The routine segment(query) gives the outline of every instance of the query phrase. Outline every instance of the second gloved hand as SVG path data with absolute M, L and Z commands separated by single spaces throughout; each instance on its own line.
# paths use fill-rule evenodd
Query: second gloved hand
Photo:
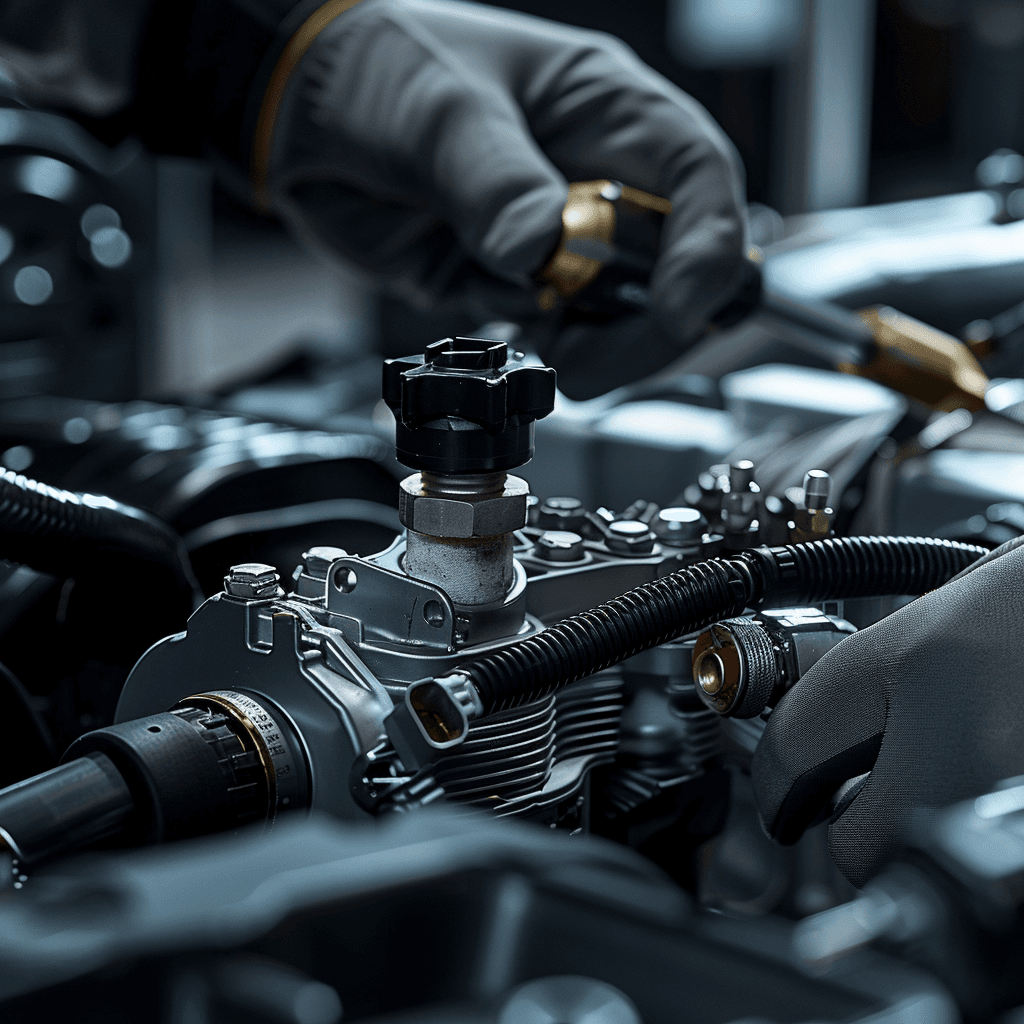
M 763 826 L 770 836 L 784 843 L 794 843 L 845 781 L 870 773 L 840 798 L 828 829 L 832 857 L 849 880 L 861 887 L 896 853 L 914 809 L 943 806 L 982 793 L 997 780 L 1024 774 L 1024 544 L 1014 541 L 978 562 L 959 577 L 843 641 L 814 665 L 779 703 L 770 718 L 752 763 L 754 787 Z
M 704 110 L 611 37 L 483 6 L 440 0 L 364 0 L 324 27 L 290 77 L 266 155 L 265 195 L 289 223 L 384 280 L 410 302 L 424 306 L 450 305 L 481 319 L 522 319 L 536 314 L 533 279 L 558 242 L 568 181 L 613 178 L 673 201 L 650 286 L 650 320 L 636 322 L 627 350 L 613 340 L 606 348 L 626 360 L 623 377 L 661 366 L 697 337 L 713 314 L 728 302 L 740 281 L 744 248 L 743 193 L 739 163 L 731 146 Z M 571 364 L 586 354 L 571 346 Z

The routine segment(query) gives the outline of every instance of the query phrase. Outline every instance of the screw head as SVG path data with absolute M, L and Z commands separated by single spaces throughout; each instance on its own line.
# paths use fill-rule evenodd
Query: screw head
M 803 482 L 804 498 L 804 507 L 809 510 L 817 510 L 824 509 L 828 504 L 830 494 L 831 484 L 830 474 L 822 470 L 812 470 L 805 474 Z
M 653 525 L 654 534 L 664 543 L 671 545 L 687 545 L 699 542 L 708 528 L 708 521 L 698 509 L 686 507 L 675 507 L 661 510 Z
M 236 597 L 255 599 L 275 597 L 280 593 L 280 577 L 275 567 L 264 563 L 244 563 L 231 567 L 229 574 L 224 578 L 225 592 Z
M 327 572 L 331 564 L 338 559 L 346 556 L 347 552 L 339 547 L 326 546 L 315 546 L 304 552 L 302 556 L 306 574 L 318 579 L 326 579 Z
M 580 535 L 569 531 L 545 531 L 537 540 L 535 546 L 538 556 L 545 560 L 555 562 L 568 562 L 580 560 L 584 554 L 583 540 Z
M 573 530 L 583 522 L 586 510 L 581 500 L 575 497 L 567 496 L 557 496 L 545 499 L 539 506 L 537 518 L 538 525 L 555 530 Z
M 749 460 L 741 460 L 730 465 L 729 472 L 729 483 L 731 492 L 750 490 L 750 485 L 754 482 L 754 463 Z

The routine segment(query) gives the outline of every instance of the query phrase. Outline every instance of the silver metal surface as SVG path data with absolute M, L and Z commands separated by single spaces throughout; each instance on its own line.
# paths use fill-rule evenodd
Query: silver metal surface
M 407 534 L 404 567 L 409 576 L 432 583 L 442 588 L 455 604 L 471 606 L 491 604 L 503 600 L 512 588 L 515 578 L 513 563 L 513 539 L 511 534 L 464 539 L 433 536 L 409 530 Z
M 754 463 L 749 460 L 742 460 L 731 464 L 729 471 L 729 482 L 731 491 L 738 491 L 749 490 L 749 485 L 754 482 Z
M 346 556 L 347 552 L 340 548 L 332 546 L 316 546 L 303 553 L 303 562 L 297 567 L 292 577 L 295 583 L 295 592 L 297 596 L 323 603 L 326 596 L 326 584 L 329 568 L 334 561 Z
M 403 525 L 417 533 L 443 538 L 485 538 L 513 532 L 526 524 L 529 486 L 522 478 L 500 474 L 478 474 L 462 476 L 415 473 L 401 482 L 399 496 L 399 516 Z
M 350 641 L 360 643 L 373 641 L 449 650 L 455 647 L 456 617 L 452 602 L 445 590 L 436 585 L 354 556 L 346 556 L 333 563 L 328 573 L 327 592 L 327 609 Z
M 224 579 L 225 592 L 234 597 L 258 599 L 263 599 L 276 596 L 281 593 L 279 585 L 280 578 L 275 567 L 264 563 L 245 563 L 231 567 L 229 574 Z
M 831 479 L 829 474 L 822 470 L 810 470 L 803 478 L 804 505 L 807 510 L 821 510 L 827 507 L 831 489 Z
M 203 604 L 188 621 L 188 631 L 162 640 L 137 662 L 123 689 L 114 718 L 117 723 L 164 711 L 194 693 L 230 689 L 269 703 L 300 739 L 309 768 L 311 806 L 347 820 L 362 818 L 367 814 L 353 799 L 348 776 L 356 757 L 383 736 L 383 719 L 394 707 L 388 692 L 370 673 L 347 669 L 343 659 L 330 657 L 328 645 L 340 651 L 348 647 L 340 631 L 323 626 L 311 628 L 311 607 L 297 601 L 244 602 L 219 594 Z M 255 619 L 268 627 L 256 630 Z M 251 639 L 259 631 L 259 643 Z
M 497 600 L 486 604 L 472 605 L 453 603 L 455 611 L 455 630 L 452 649 L 470 647 L 478 648 L 482 644 L 523 635 L 523 631 L 532 632 L 537 628 L 526 623 L 527 574 L 522 565 L 513 558 L 512 568 L 513 582 L 510 590 Z M 401 536 L 387 549 L 373 556 L 367 562 L 391 572 L 404 579 L 409 578 L 406 568 L 406 536 Z M 383 678 L 410 681 L 441 670 L 440 666 L 434 666 L 429 673 L 424 670 L 412 675 L 403 670 L 394 675 L 387 669 L 383 669 Z M 426 652 L 413 646 L 407 649 L 413 657 Z M 366 642 L 373 644 L 378 642 L 372 630 L 366 636 Z M 428 652 L 432 659 L 443 653 L 439 647 Z M 404 652 L 397 655 L 400 660 L 408 657 Z M 389 657 L 399 650 L 394 647 Z
M 545 561 L 558 562 L 571 562 L 578 561 L 584 557 L 584 547 L 583 538 L 578 534 L 570 531 L 554 530 L 544 531 L 537 540 L 535 546 L 536 554 Z
M 652 526 L 655 536 L 662 542 L 673 546 L 680 545 L 688 545 L 699 542 L 708 529 L 707 520 L 698 509 L 683 507 L 661 509 Z
M 557 496 L 547 498 L 541 502 L 537 511 L 537 527 L 558 531 L 577 531 L 581 525 L 585 522 L 586 510 L 581 500 L 571 496 Z

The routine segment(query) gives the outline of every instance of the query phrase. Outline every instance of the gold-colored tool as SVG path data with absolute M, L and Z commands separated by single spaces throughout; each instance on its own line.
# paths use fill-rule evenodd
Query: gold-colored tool
M 559 303 L 579 297 L 606 269 L 614 273 L 617 267 L 623 280 L 614 282 L 619 287 L 629 278 L 643 278 L 652 268 L 664 219 L 671 211 L 671 201 L 609 179 L 570 183 L 569 197 L 562 214 L 563 231 L 555 251 L 538 276 L 540 287 L 537 298 L 539 307 L 545 311 L 553 310 Z
M 647 282 L 656 258 L 664 220 L 673 208 L 669 200 L 611 180 L 572 182 L 562 216 L 563 229 L 557 248 L 538 275 L 537 305 L 545 312 L 567 307 L 586 313 L 606 314 L 642 306 Z M 875 345 L 862 361 L 837 363 L 838 370 L 877 381 L 932 409 L 945 412 L 963 408 L 973 412 L 982 408 L 989 379 L 969 346 L 958 339 L 886 306 L 863 308 L 858 314 L 870 330 Z M 757 306 L 759 286 L 743 298 L 738 316 L 731 313 L 724 322 L 731 324 Z M 802 309 L 804 327 L 815 322 L 814 308 Z
M 968 346 L 960 340 L 889 307 L 879 306 L 862 309 L 857 313 L 870 329 L 876 346 L 874 357 L 862 365 L 841 362 L 837 368 L 844 372 L 866 377 L 889 387 L 935 410 L 948 412 L 960 408 L 976 411 L 984 407 L 984 398 L 989 379 Z

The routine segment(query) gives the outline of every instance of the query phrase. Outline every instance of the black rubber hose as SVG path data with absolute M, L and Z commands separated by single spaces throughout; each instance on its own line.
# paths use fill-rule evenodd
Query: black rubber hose
M 178 534 L 165 523 L 148 513 L 105 497 L 61 490 L 9 471 L 0 471 L 0 556 L 59 577 L 72 575 L 83 567 L 93 570 L 106 552 L 168 570 L 181 594 L 191 603 L 194 596 L 201 596 L 185 549 Z
M 940 539 L 892 537 L 847 537 L 772 548 L 761 548 L 692 565 L 655 580 L 595 608 L 563 619 L 536 635 L 511 644 L 486 657 L 460 666 L 452 673 L 467 676 L 483 703 L 483 716 L 535 701 L 569 684 L 661 644 L 766 603 L 781 605 L 890 594 L 919 594 L 938 587 L 988 552 L 988 548 Z

